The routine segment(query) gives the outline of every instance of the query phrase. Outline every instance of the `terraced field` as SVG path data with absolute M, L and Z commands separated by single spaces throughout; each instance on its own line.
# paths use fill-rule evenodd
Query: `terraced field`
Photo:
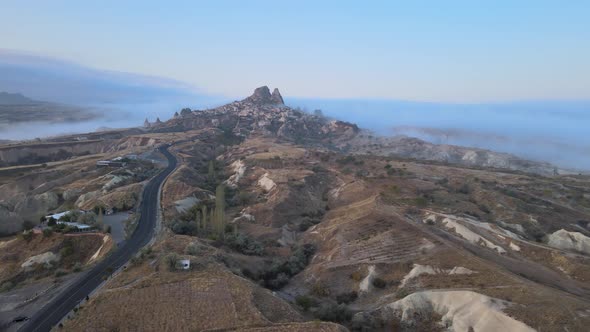
M 424 234 L 417 232 L 415 228 L 402 221 L 398 220 L 397 216 L 383 214 L 377 211 L 377 196 L 371 196 L 331 211 L 324 222 L 311 232 L 322 234 L 327 241 L 327 247 L 334 248 L 326 258 L 326 268 L 335 268 L 345 266 L 361 264 L 392 263 L 410 260 L 423 255 L 426 251 L 435 247 L 435 241 L 427 239 Z M 331 237 L 325 237 L 328 233 Z

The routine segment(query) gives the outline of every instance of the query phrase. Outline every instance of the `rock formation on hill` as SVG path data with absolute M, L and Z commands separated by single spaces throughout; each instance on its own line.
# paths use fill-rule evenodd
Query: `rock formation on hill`
M 271 96 L 271 102 L 273 102 L 275 104 L 284 105 L 284 101 L 278 89 L 279 88 L 275 88 Z
M 471 167 L 487 167 L 507 169 L 554 176 L 555 167 L 548 163 L 529 161 L 509 154 L 474 148 L 433 144 L 416 138 L 400 137 L 378 137 L 366 131 L 362 131 L 354 124 L 314 115 L 286 106 L 279 90 L 275 88 L 271 94 L 267 86 L 256 88 L 252 95 L 240 101 L 236 101 L 213 109 L 194 111 L 186 108 L 181 111 L 181 116 L 155 126 L 152 130 L 160 132 L 172 132 L 215 127 L 245 137 L 254 134 L 270 135 L 290 140 L 299 144 L 318 146 L 338 151 L 356 154 L 394 155 L 399 157 L 463 165 Z
M 271 97 L 272 97 L 269 89 L 266 85 L 261 87 L 257 88 L 252 95 L 244 100 L 255 104 L 262 105 L 271 103 L 272 102 Z
M 302 143 L 317 144 L 327 144 L 328 140 L 333 139 L 339 140 L 352 138 L 359 132 L 359 128 L 353 124 L 341 121 L 325 121 L 302 111 L 285 106 L 281 95 L 277 88 L 271 95 L 268 87 L 264 86 L 256 89 L 252 95 L 241 101 L 237 101 L 217 108 L 192 112 L 182 110 L 180 118 L 174 118 L 153 129 L 159 132 L 170 132 L 215 127 L 225 131 L 230 131 L 234 134 L 245 137 L 254 134 L 270 135 Z

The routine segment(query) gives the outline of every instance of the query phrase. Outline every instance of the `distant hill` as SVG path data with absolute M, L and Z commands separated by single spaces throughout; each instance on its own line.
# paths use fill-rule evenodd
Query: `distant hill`
M 33 100 L 19 93 L 0 92 L 0 105 L 27 105 L 34 104 L 37 103 Z
M 37 122 L 60 123 L 81 121 L 94 119 L 97 115 L 92 113 L 89 109 L 82 107 L 35 100 L 29 98 L 20 93 L 16 93 L 0 92 L 0 128 L 16 123 L 29 122 Z
M 195 92 L 193 87 L 181 82 L 165 78 L 96 69 L 57 59 L 27 54 L 0 49 L 0 91 L 20 92 L 24 95 L 34 99 L 68 104 L 85 105 L 124 103 L 148 103 L 166 100 L 179 101 L 182 105 L 194 100 L 215 102 L 228 100 L 222 96 L 212 96 Z

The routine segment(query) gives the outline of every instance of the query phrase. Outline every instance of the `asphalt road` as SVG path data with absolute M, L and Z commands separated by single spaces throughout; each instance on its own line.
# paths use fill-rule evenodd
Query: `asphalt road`
M 166 146 L 158 149 L 168 160 L 168 166 L 151 180 L 146 186 L 143 192 L 140 210 L 141 215 L 135 231 L 129 239 L 121 244 L 119 248 L 109 256 L 86 272 L 75 282 L 36 314 L 18 330 L 26 332 L 33 331 L 37 332 L 48 331 L 72 310 L 87 296 L 115 271 L 125 264 L 135 254 L 150 241 L 154 233 L 157 221 L 159 187 L 170 173 L 176 168 L 177 162 L 176 158 L 169 152 Z

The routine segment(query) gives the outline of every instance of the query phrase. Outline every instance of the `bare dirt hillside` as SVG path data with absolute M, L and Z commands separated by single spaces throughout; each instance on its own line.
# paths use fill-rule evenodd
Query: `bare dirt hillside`
M 284 106 L 280 93 L 263 87 L 247 98 L 218 108 L 199 111 L 185 109 L 166 122 L 151 124 L 145 133 L 125 134 L 106 155 L 113 157 L 123 153 L 150 154 L 155 145 L 168 144 L 180 163 L 162 188 L 163 225 L 152 246 L 144 250 L 63 322 L 64 331 L 156 330 L 207 331 L 219 330 L 368 331 L 586 331 L 590 320 L 590 177 L 561 174 L 548 164 L 530 163 L 511 156 L 454 147 L 432 146 L 416 140 L 371 138 L 354 124 L 330 120 Z M 16 204 L 8 205 L 11 196 L 42 198 L 45 205 L 53 202 L 49 191 L 57 195 L 57 204 L 76 204 L 83 207 L 131 200 L 141 187 L 140 171 L 154 168 L 106 170 L 91 166 L 102 153 L 39 166 L 30 165 L 0 171 L 6 211 L 13 217 Z M 190 268 L 181 267 L 188 260 Z

